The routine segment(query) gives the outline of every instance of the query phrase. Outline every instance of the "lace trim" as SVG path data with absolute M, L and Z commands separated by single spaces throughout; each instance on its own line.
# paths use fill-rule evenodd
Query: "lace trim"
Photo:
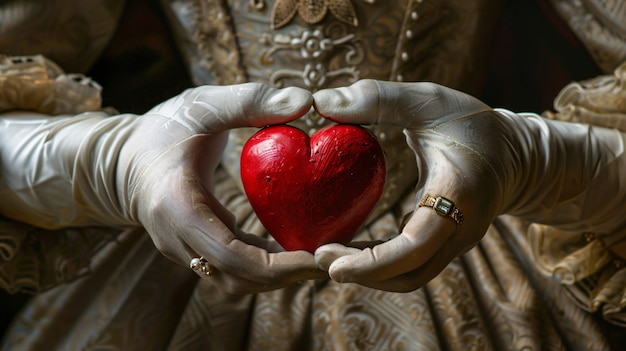
M 563 232 L 549 226 L 533 224 L 528 229 L 528 238 L 539 269 L 558 280 L 577 304 L 586 311 L 602 313 L 603 319 L 619 325 L 626 326 L 626 269 L 624 260 L 612 253 L 594 233 L 573 233 Z
M 65 74 L 61 68 L 51 61 L 40 55 L 34 56 L 0 56 L 0 112 L 12 110 L 29 110 L 51 115 L 66 114 L 73 114 L 101 109 L 101 87 L 89 78 L 81 74 Z
M 533 253 L 537 260 L 538 267 L 545 273 L 553 276 L 562 283 L 573 298 L 583 309 L 593 312 L 601 312 L 604 319 L 619 325 L 626 326 L 626 271 L 622 245 L 626 237 L 626 233 L 612 233 L 600 236 L 595 233 L 566 233 L 547 226 L 532 225 L 528 231 Z M 571 83 L 562 90 L 555 100 L 554 106 L 557 112 L 547 112 L 543 114 L 548 118 L 613 128 L 626 132 L 626 61 L 610 75 L 600 76 L 586 81 Z
M 557 113 L 547 112 L 543 115 L 549 118 L 580 123 L 586 123 L 611 128 L 616 128 L 626 133 L 626 61 L 615 69 L 613 75 L 604 75 L 581 82 L 573 82 L 561 90 L 554 103 Z

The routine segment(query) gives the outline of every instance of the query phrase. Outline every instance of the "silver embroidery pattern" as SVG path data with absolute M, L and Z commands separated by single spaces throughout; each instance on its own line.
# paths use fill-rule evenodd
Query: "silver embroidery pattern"
M 326 31 L 319 29 L 302 31 L 301 34 L 289 35 L 279 34 L 271 35 L 267 34 L 260 39 L 262 43 L 271 47 L 268 51 L 264 52 L 261 58 L 261 63 L 270 65 L 274 62 L 272 57 L 276 52 L 289 50 L 299 54 L 305 62 L 303 70 L 291 69 L 280 69 L 273 72 L 270 77 L 270 85 L 283 88 L 285 79 L 297 79 L 303 82 L 306 87 L 314 91 L 332 84 L 333 79 L 342 78 L 351 84 L 361 78 L 356 66 L 364 60 L 364 50 L 354 34 L 347 33 L 344 27 L 338 35 L 337 28 L 327 27 Z M 331 68 L 331 62 L 343 62 L 336 68 Z M 334 33 L 335 37 L 330 37 L 325 33 Z

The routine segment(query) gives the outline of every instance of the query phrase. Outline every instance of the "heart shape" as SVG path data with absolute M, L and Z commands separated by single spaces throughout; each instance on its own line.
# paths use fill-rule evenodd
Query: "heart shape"
M 352 239 L 365 221 L 382 195 L 386 174 L 386 169 L 384 153 L 376 138 L 368 129 L 355 125 L 337 124 L 322 129 L 310 138 L 303 130 L 287 125 L 273 125 L 260 130 L 247 141 L 242 151 L 241 162 L 241 175 L 244 188 L 253 209 L 264 226 L 285 250 L 304 250 L 312 252 L 321 245 L 333 242 L 346 244 Z

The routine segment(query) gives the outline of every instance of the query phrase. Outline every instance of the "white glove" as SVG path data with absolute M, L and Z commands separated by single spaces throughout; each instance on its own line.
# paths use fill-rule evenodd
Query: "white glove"
M 615 130 L 550 120 L 531 114 L 520 115 L 504 110 L 494 110 L 471 96 L 432 83 L 396 83 L 366 80 L 348 87 L 320 91 L 314 94 L 314 105 L 320 114 L 335 121 L 362 124 L 390 124 L 404 129 L 407 142 L 415 153 L 418 165 L 417 204 L 427 194 L 449 198 L 463 214 L 464 220 L 460 226 L 452 217 L 439 215 L 429 206 L 418 206 L 400 234 L 385 243 L 371 243 L 364 250 L 335 244 L 320 247 L 315 253 L 319 266 L 328 271 L 332 279 L 342 282 L 354 282 L 382 290 L 409 291 L 419 288 L 433 278 L 454 258 L 467 251 L 479 241 L 494 218 L 503 213 L 517 215 L 536 222 L 553 225 L 565 230 L 613 233 L 607 240 L 622 238 L 626 220 L 621 214 L 626 212 L 626 178 L 620 175 L 626 168 L 624 135 Z
M 212 177 L 225 145 L 229 128 L 283 123 L 299 117 L 311 109 L 311 93 L 298 88 L 274 89 L 253 83 L 230 86 L 204 86 L 189 90 L 157 106 L 142 116 L 131 115 L 107 116 L 100 112 L 86 113 L 73 117 L 65 116 L 55 117 L 25 113 L 6 114 L 0 117 L 0 213 L 4 216 L 46 228 L 93 225 L 122 226 L 143 225 L 160 251 L 175 262 L 187 266 L 193 257 L 203 256 L 216 270 L 212 277 L 229 292 L 242 293 L 274 289 L 294 281 L 322 277 L 326 274 L 318 270 L 312 255 L 305 252 L 288 252 L 270 253 L 275 246 L 260 238 L 238 232 L 233 216 L 212 195 Z

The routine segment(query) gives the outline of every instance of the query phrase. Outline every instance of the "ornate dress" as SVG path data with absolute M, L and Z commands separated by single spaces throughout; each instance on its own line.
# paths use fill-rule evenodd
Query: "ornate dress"
M 509 349 L 592 350 L 611 349 L 610 323 L 626 327 L 626 273 L 622 233 L 566 233 L 504 215 L 496 220 L 476 247 L 455 260 L 423 288 L 410 293 L 391 293 L 327 280 L 302 282 L 284 289 L 247 296 L 228 295 L 214 283 L 166 260 L 154 247 L 148 235 L 140 229 L 83 228 L 48 231 L 0 218 L 0 287 L 11 292 L 38 292 L 14 321 L 3 342 L 3 350 L 67 349 L 174 350 L 363 350 Z M 312 90 L 347 85 L 363 78 L 400 81 L 431 81 L 476 94 L 484 78 L 488 38 L 494 31 L 500 8 L 487 0 L 457 1 L 401 0 L 161 0 L 195 84 L 233 84 L 252 80 L 278 87 L 295 85 Z M 554 6 L 580 34 L 608 75 L 566 87 L 556 101 L 557 111 L 547 117 L 602 124 L 626 131 L 626 65 L 618 66 L 626 57 L 626 9 L 621 1 L 552 1 Z M 415 209 L 415 155 L 405 145 L 401 130 L 378 126 L 372 128 L 387 153 L 389 177 L 383 197 L 357 240 L 385 239 L 399 234 L 403 216 Z M 42 101 L 42 85 L 58 87 L 67 75 L 51 62 L 39 56 L 27 62 L 6 58 L 0 65 L 0 110 L 10 110 L 15 100 Z M 233 130 L 217 176 L 215 194 L 235 215 L 244 232 L 267 235 L 248 203 L 239 181 L 238 158 L 242 145 L 255 129 Z M 81 76 L 60 88 L 58 104 L 32 107 L 50 113 L 69 113 L 98 107 L 98 86 Z M 101 16 L 89 33 L 107 37 L 120 16 L 120 2 L 93 1 Z M 293 123 L 311 134 L 329 122 L 312 113 Z M 0 14 L 17 22 L 25 14 L 16 9 Z M 97 55 L 104 45 L 101 40 L 85 50 Z M 79 62 L 66 61 L 65 66 L 80 70 Z M 75 16 L 77 24 L 93 15 Z M 53 59 L 62 63 L 63 53 Z

